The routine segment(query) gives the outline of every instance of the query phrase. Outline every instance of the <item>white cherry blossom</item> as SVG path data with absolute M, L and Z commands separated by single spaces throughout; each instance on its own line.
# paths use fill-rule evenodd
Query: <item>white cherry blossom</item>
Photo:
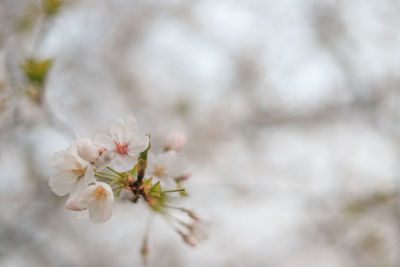
M 137 129 L 137 124 L 134 116 L 130 115 L 125 122 L 119 118 L 111 127 L 111 136 L 103 134 L 96 135 L 94 139 L 95 144 L 106 149 L 110 153 L 109 155 L 112 159 L 112 166 L 121 171 L 125 171 L 131 169 L 136 163 L 137 158 L 140 152 L 144 151 L 148 147 L 149 141 L 148 136 L 139 133 Z
M 94 166 L 95 166 L 97 170 L 101 170 L 106 167 L 107 163 L 108 165 L 112 159 L 112 153 L 105 148 L 95 144 L 93 140 L 89 138 L 78 138 L 75 142 L 77 149 L 78 155 L 83 159 L 90 162 Z
M 94 182 L 89 185 L 82 193 L 74 198 L 69 200 L 66 205 L 68 209 L 76 211 L 88 210 L 90 220 L 96 223 L 100 223 L 108 221 L 112 215 L 112 206 L 114 199 L 112 188 L 107 184 L 103 182 Z
M 51 159 L 52 167 L 58 172 L 53 176 L 49 179 L 49 185 L 54 193 L 61 197 L 70 193 L 74 194 L 77 192 L 82 192 L 86 188 L 88 184 L 94 180 L 94 171 L 93 167 L 89 162 L 84 160 L 80 158 L 77 152 L 77 148 L 75 144 L 74 144 L 67 149 L 63 151 L 54 153 Z
M 172 178 L 176 178 L 182 175 L 182 171 L 179 164 L 177 157 L 176 152 L 172 150 L 156 155 L 151 152 L 149 156 L 148 169 L 149 175 L 161 179 Z

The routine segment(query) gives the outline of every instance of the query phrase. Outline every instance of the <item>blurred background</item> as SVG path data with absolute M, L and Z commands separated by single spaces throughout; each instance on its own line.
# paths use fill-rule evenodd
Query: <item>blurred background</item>
M 100 225 L 77 220 L 64 207 L 66 198 L 60 198 L 51 192 L 46 182 L 54 172 L 49 165 L 52 153 L 66 148 L 76 136 L 88 137 L 106 131 L 115 119 L 134 114 L 142 131 L 151 133 L 154 151 L 161 151 L 165 135 L 172 130 L 183 130 L 189 138 L 183 156 L 192 176 L 186 185 L 191 196 L 181 204 L 194 208 L 207 223 L 208 239 L 195 248 L 188 247 L 163 220 L 157 218 L 150 236 L 149 266 L 171 266 L 370 267 L 397 267 L 400 261 L 399 157 L 400 153 L 400 2 L 395 0 L 337 0 L 251 0 L 245 1 L 169 0 L 0 0 L 0 266 L 141 266 L 140 248 L 148 212 L 147 206 L 122 202 L 115 204 L 112 221 Z

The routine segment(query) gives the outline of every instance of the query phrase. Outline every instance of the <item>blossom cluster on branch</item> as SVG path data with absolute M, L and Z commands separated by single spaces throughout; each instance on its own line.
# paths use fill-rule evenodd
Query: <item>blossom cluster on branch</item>
M 96 223 L 102 223 L 108 221 L 112 216 L 112 207 L 115 199 L 122 198 L 128 199 L 133 203 L 137 203 L 141 197 L 156 214 L 161 214 L 187 244 L 194 246 L 202 238 L 202 234 L 198 234 L 200 218 L 191 210 L 171 205 L 172 200 L 171 193 L 179 193 L 177 197 L 186 197 L 186 192 L 181 183 L 189 178 L 190 174 L 182 171 L 181 161 L 177 157 L 177 152 L 185 145 L 186 137 L 182 132 L 171 132 L 166 138 L 163 151 L 159 154 L 150 153 L 150 136 L 139 132 L 137 126 L 136 119 L 131 115 L 125 121 L 120 119 L 112 124 L 109 135 L 100 133 L 92 138 L 77 138 L 70 147 L 63 151 L 55 152 L 51 159 L 51 163 L 56 172 L 49 180 L 49 185 L 53 192 L 59 196 L 68 195 L 65 208 L 80 213 L 88 213 L 90 220 Z M 176 217 L 175 211 L 185 214 L 186 220 Z M 175 187 L 167 190 L 162 189 L 166 185 L 171 185 L 172 180 Z M 147 246 L 147 235 L 144 239 L 144 246 Z M 147 251 L 146 247 L 141 251 Z

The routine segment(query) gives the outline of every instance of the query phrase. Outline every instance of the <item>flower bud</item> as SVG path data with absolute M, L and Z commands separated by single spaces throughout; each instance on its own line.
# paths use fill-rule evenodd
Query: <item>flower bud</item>
M 193 247 L 195 247 L 197 244 L 198 243 L 196 238 L 194 238 L 196 237 L 190 234 L 185 234 L 182 232 L 178 230 L 178 232 L 184 241 L 184 242 Z
M 189 172 L 185 174 L 180 177 L 182 180 L 187 180 L 191 177 L 191 173 Z
M 98 157 L 100 153 L 99 147 L 93 143 L 93 141 L 89 138 L 80 138 L 76 140 L 76 142 L 78 155 L 83 159 L 89 162 L 94 163 L 95 161 Z

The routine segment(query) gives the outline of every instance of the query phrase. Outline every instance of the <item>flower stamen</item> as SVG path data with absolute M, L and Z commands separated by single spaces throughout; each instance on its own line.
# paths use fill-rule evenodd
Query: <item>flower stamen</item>
M 162 176 L 166 175 L 166 168 L 163 166 L 156 166 L 154 170 L 154 174 L 158 176 L 158 177 L 162 177 Z
M 128 154 L 128 144 L 121 144 L 117 141 L 114 141 L 114 142 L 116 146 L 115 150 L 117 154 L 124 155 Z
M 101 186 L 98 186 L 92 193 L 92 194 L 95 198 L 97 200 L 103 199 L 105 198 L 107 193 L 105 189 Z

